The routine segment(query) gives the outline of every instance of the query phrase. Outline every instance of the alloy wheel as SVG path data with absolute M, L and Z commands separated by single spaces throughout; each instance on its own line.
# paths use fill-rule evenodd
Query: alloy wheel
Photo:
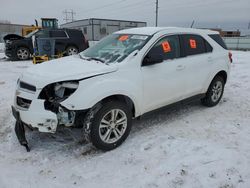
M 69 55 L 74 55 L 78 53 L 78 50 L 74 47 L 70 47 L 68 50 L 68 55 L 71 56 Z
M 99 134 L 102 141 L 106 143 L 113 143 L 118 141 L 124 134 L 126 130 L 127 126 L 127 117 L 124 111 L 123 111 L 119 109 L 113 109 L 104 115 L 100 123 L 99 130 Z
M 221 81 L 216 81 L 212 88 L 212 94 L 211 99 L 213 102 L 217 102 L 220 98 L 222 94 L 223 89 L 223 85 Z
M 29 58 L 29 51 L 28 50 L 24 48 L 21 48 L 17 50 L 17 57 L 22 60 L 25 60 Z

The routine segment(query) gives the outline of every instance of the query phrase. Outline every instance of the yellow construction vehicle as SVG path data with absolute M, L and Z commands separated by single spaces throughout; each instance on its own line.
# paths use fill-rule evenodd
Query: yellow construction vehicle
M 35 20 L 36 24 L 34 27 L 34 25 L 26 27 L 23 27 L 22 30 L 22 36 L 25 36 L 30 33 L 38 29 L 45 28 L 58 28 L 58 20 L 55 18 L 41 18 L 42 26 L 38 26 L 38 24 L 37 20 Z

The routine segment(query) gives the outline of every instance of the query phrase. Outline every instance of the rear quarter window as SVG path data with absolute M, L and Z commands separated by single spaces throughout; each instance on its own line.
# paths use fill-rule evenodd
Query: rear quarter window
M 227 47 L 223 40 L 219 34 L 210 34 L 212 35 L 207 35 L 210 37 L 223 48 L 226 49 L 227 49 Z
M 84 38 L 84 36 L 81 30 L 67 30 L 67 32 L 69 36 L 69 37 L 74 38 L 80 38 L 78 39 Z
M 186 56 L 201 54 L 205 53 L 207 52 L 207 48 L 209 48 L 208 44 L 204 43 L 206 42 L 204 38 L 198 35 L 186 34 L 183 35 L 181 35 L 182 42 L 182 46 L 183 52 L 185 55 Z M 209 46 L 211 47 L 209 50 L 211 51 L 213 49 L 210 49 L 213 47 Z

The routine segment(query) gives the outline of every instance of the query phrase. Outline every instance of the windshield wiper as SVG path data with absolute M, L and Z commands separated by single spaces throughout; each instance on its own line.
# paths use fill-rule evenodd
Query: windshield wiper
M 99 58 L 93 57 L 91 57 L 86 60 L 94 60 L 98 61 L 102 63 L 105 63 L 105 61 Z
M 105 61 L 99 58 L 93 57 L 87 57 L 83 56 L 80 54 L 79 53 L 80 58 L 85 60 L 89 61 L 93 60 L 98 61 L 102 63 L 105 63 Z

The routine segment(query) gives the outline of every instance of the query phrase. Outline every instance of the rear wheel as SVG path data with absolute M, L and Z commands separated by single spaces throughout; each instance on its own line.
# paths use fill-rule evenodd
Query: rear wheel
M 201 101 L 203 105 L 210 107 L 212 107 L 218 104 L 221 99 L 223 95 L 225 82 L 223 78 L 219 76 L 216 76 L 213 80 L 209 87 L 205 97 Z
M 24 47 L 19 47 L 16 52 L 16 55 L 17 59 L 22 60 L 28 60 L 30 57 L 30 52 L 28 48 Z
M 112 101 L 104 104 L 100 107 L 94 110 L 90 110 L 90 112 L 86 114 L 84 129 L 85 127 L 85 132 L 92 143 L 96 148 L 107 151 L 115 148 L 122 144 L 128 136 L 130 132 L 132 123 L 132 112 L 128 109 L 127 105 L 121 102 L 117 101 Z
M 74 46 L 69 46 L 66 50 L 66 52 L 68 56 L 78 54 L 78 49 Z

